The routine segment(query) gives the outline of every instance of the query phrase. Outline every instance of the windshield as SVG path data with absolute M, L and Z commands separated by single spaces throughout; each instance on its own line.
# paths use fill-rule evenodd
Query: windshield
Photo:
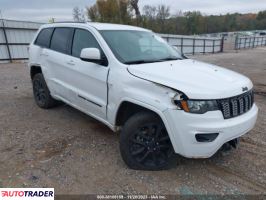
M 125 64 L 136 64 L 157 62 L 161 62 L 169 60 L 176 60 L 183 59 L 181 55 L 173 48 L 166 43 L 162 38 L 151 32 L 141 31 L 117 30 L 105 30 L 100 32 L 112 51 L 119 61 Z

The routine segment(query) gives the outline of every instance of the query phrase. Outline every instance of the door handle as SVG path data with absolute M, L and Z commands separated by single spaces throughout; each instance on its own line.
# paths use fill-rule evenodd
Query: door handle
M 66 63 L 69 65 L 74 66 L 75 64 L 73 60 L 71 60 Z
M 41 57 L 42 56 L 48 57 L 49 55 L 46 53 L 41 53 Z

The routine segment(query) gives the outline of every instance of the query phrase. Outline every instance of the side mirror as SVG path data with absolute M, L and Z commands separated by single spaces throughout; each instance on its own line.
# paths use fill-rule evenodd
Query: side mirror
M 102 61 L 100 50 L 96 48 L 85 48 L 81 50 L 80 58 L 81 60 L 95 63 L 100 64 Z

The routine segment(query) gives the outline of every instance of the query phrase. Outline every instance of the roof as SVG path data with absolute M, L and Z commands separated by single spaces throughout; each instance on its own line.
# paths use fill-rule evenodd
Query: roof
M 57 23 L 46 24 L 42 27 L 54 27 L 61 26 L 78 27 L 93 27 L 98 30 L 128 30 L 145 31 L 149 31 L 149 30 L 142 28 L 134 26 L 124 25 L 119 24 L 103 23 L 87 22 L 83 23 L 67 22 L 61 22 Z
M 94 23 L 91 22 L 87 23 L 87 24 L 94 27 L 99 30 L 134 30 L 145 31 L 149 31 L 146 29 L 140 28 L 140 27 L 125 25 L 118 24 L 104 23 Z

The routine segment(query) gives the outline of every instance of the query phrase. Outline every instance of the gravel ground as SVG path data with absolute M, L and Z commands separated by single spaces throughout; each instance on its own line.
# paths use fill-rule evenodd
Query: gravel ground
M 119 194 L 123 193 L 140 194 L 257 194 L 266 193 L 266 136 L 265 132 L 266 118 L 266 48 L 257 48 L 257 49 L 241 51 L 237 53 L 225 53 L 213 55 L 196 56 L 196 59 L 206 61 L 243 73 L 253 80 L 256 92 L 255 98 L 260 110 L 259 117 L 255 128 L 241 139 L 239 148 L 229 153 L 219 152 L 210 159 L 186 159 L 178 156 L 178 165 L 171 170 L 155 172 L 147 171 L 137 171 L 128 169 L 121 159 L 119 151 L 119 136 L 97 121 L 66 105 L 49 110 L 43 110 L 37 107 L 33 100 L 30 78 L 25 64 L 0 64 L 0 71 L 0 161 L 0 187 L 54 187 L 57 194 Z

